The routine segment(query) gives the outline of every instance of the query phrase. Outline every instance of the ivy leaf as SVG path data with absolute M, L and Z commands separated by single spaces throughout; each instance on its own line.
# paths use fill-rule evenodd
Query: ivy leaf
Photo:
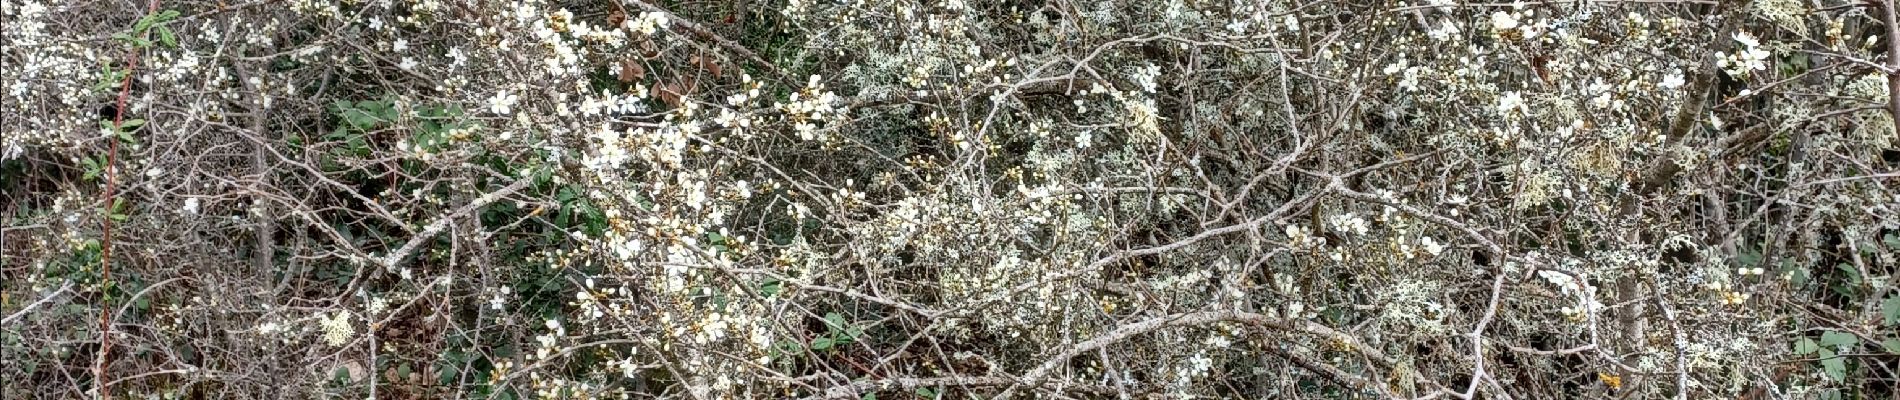
M 1794 344 L 1794 352 L 1801 355 L 1812 354 L 1819 350 L 1819 346 L 1811 339 L 1806 338 L 1802 338 Z
M 782 292 L 783 286 L 782 282 L 781 282 L 776 279 L 769 279 L 764 283 L 762 284 L 759 290 L 764 297 L 773 297 Z
M 844 330 L 845 338 L 854 340 L 862 336 L 863 332 L 863 328 L 857 326 L 853 326 L 848 328 Z
M 1829 331 L 1822 334 L 1820 341 L 1820 345 L 1829 347 L 1833 347 L 1836 351 L 1844 350 L 1848 347 L 1855 346 L 1858 342 L 1858 338 L 1850 334 L 1839 331 Z
M 1860 284 L 1862 278 L 1859 274 L 1859 271 L 1853 265 L 1846 263 L 1840 263 L 1836 265 L 1836 269 L 1841 271 L 1847 275 L 1847 284 L 1856 285 Z
M 438 381 L 442 386 L 447 386 L 455 383 L 457 376 L 456 370 L 455 370 L 453 365 L 445 365 L 439 368 Z
M 1823 349 L 1820 353 L 1821 358 L 1820 362 L 1824 373 L 1834 381 L 1844 381 L 1846 374 L 1846 369 L 1845 358 L 1838 357 L 1831 351 Z
M 846 324 L 844 316 L 836 312 L 829 312 L 824 317 L 828 329 L 834 332 L 841 330 L 843 330 Z
M 822 337 L 813 340 L 810 346 L 811 349 L 816 350 L 824 350 L 828 349 L 834 345 L 834 341 L 830 338 L 826 337 Z
M 1891 338 L 1883 341 L 1882 345 L 1886 351 L 1895 354 L 1900 354 L 1900 339 L 1895 339 Z

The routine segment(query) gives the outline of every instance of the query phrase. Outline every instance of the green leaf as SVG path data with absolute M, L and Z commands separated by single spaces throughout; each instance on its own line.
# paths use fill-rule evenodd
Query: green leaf
M 875 400 L 878 398 L 877 397 L 875 393 L 868 393 L 863 396 L 863 400 Z
M 123 198 L 117 198 L 106 211 L 108 217 L 114 221 L 123 221 L 128 217 L 124 213 L 125 203 Z
M 1835 267 L 1846 274 L 1848 278 L 1847 281 L 1848 284 L 1858 285 L 1861 281 L 1861 277 L 1859 275 L 1859 271 L 1853 265 L 1846 263 L 1840 263 Z
M 1797 287 L 1806 287 L 1810 282 L 1810 275 L 1807 269 L 1798 267 L 1790 260 L 1784 260 L 1782 269 L 1783 273 L 1787 275 L 1790 283 Z
M 783 286 L 782 282 L 781 282 L 776 279 L 769 279 L 764 283 L 762 284 L 759 290 L 764 297 L 773 297 L 782 292 Z
M 784 340 L 777 344 L 773 349 L 776 353 L 783 355 L 797 353 L 804 349 L 804 344 L 794 340 Z
M 836 312 L 829 312 L 824 317 L 828 329 L 834 332 L 843 330 L 846 325 L 845 317 Z
M 138 143 L 137 139 L 128 131 L 122 130 L 116 131 L 116 136 L 122 141 L 128 144 L 133 145 L 137 145 Z
M 824 350 L 828 349 L 834 345 L 834 341 L 830 338 L 822 337 L 813 340 L 810 346 L 811 349 L 816 350 Z
M 1846 359 L 1836 356 L 1833 352 L 1823 349 L 1820 353 L 1821 358 L 1820 363 L 1824 373 L 1834 381 L 1844 381 L 1846 374 Z
M 133 33 L 143 32 L 149 29 L 152 25 L 157 23 L 158 14 L 148 14 L 135 22 L 133 29 Z
M 457 375 L 453 365 L 445 365 L 439 368 L 438 377 L 438 381 L 441 386 L 448 386 L 456 382 Z
M 80 158 L 82 163 L 85 168 L 83 178 L 81 179 L 89 181 L 97 177 L 102 171 L 101 162 L 91 157 Z
M 1894 354 L 1900 354 L 1900 339 L 1890 338 L 1882 341 L 1882 347 L 1887 351 Z
M 1739 265 L 1743 267 L 1753 267 L 1759 265 L 1762 259 L 1762 254 L 1753 252 L 1746 252 L 1737 256 L 1736 260 Z
M 119 127 L 119 130 L 126 131 L 134 130 L 144 125 L 146 121 L 142 119 L 131 119 L 122 121 Z
M 1883 241 L 1890 250 L 1900 251 L 1900 234 L 1891 233 L 1884 236 Z
M 1858 342 L 1858 338 L 1850 334 L 1839 331 L 1828 331 L 1822 334 L 1820 341 L 1820 345 L 1828 347 L 1833 347 L 1837 350 L 1846 350 L 1846 347 L 1855 346 Z
M 938 395 L 934 391 L 928 388 L 918 388 L 915 392 L 916 395 L 922 398 L 929 399 L 936 399 Z
M 1818 345 L 1812 339 L 1806 338 L 1802 338 L 1794 344 L 1794 352 L 1801 355 L 1812 354 L 1820 349 Z
M 169 48 L 174 48 L 178 47 L 175 35 L 169 27 L 161 26 L 156 31 L 159 36 L 160 43 Z

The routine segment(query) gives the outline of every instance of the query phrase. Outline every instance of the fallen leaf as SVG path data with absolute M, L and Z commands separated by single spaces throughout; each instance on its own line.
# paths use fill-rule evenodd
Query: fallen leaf
M 641 52 L 642 56 L 648 59 L 652 59 L 656 58 L 661 54 L 656 44 L 650 39 L 643 39 L 637 45 Z
M 619 27 L 627 18 L 626 13 L 621 10 L 615 10 L 610 13 L 607 20 L 608 24 L 608 27 Z
M 709 73 L 714 77 L 720 77 L 722 74 L 722 67 L 710 57 L 700 57 L 696 56 L 695 62 L 699 68 Z
M 677 83 L 668 83 L 653 86 L 651 90 L 651 96 L 657 99 L 671 107 L 678 107 L 681 103 L 681 95 L 684 93 Z
M 621 60 L 617 79 L 623 83 L 631 83 L 639 81 L 644 76 L 645 72 L 643 64 L 637 60 L 633 59 Z

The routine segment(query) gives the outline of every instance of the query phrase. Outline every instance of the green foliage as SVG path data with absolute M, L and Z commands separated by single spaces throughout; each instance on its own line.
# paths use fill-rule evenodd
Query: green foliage
M 331 105 L 331 111 L 336 114 L 342 123 L 336 128 L 340 131 L 346 129 L 354 131 L 367 131 L 396 122 L 399 114 L 390 100 L 366 100 L 353 102 L 345 100 L 338 100 Z
M 157 43 L 169 48 L 174 48 L 178 45 L 176 37 L 168 24 L 179 17 L 180 13 L 175 10 L 164 10 L 159 12 L 142 16 L 134 25 L 131 30 L 114 34 L 112 38 L 125 43 L 137 49 L 143 49 L 151 47 L 153 43 L 151 36 L 156 35 Z
M 1849 359 L 1838 355 L 1855 351 L 1858 347 L 1859 341 L 1858 337 L 1842 331 L 1829 330 L 1823 332 L 1818 342 L 1809 338 L 1803 338 L 1796 341 L 1793 349 L 1796 354 L 1816 357 L 1816 361 L 1822 373 L 1834 381 L 1843 381 L 1847 377 L 1849 365 Z
M 864 333 L 864 327 L 859 325 L 848 322 L 843 314 L 836 312 L 827 312 L 823 319 L 826 330 L 826 334 L 813 338 L 810 343 L 810 349 L 821 351 L 856 342 Z

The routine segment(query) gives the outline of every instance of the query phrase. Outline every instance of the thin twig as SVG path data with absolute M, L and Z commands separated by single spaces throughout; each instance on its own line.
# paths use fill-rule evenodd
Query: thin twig
M 751 60 L 759 65 L 761 69 L 773 75 L 779 83 L 789 86 L 794 85 L 794 80 L 790 79 L 788 74 L 743 45 L 719 35 L 711 30 L 690 20 L 681 17 L 667 10 L 641 0 L 625 0 L 644 10 L 664 16 L 672 28 L 684 31 L 704 40 L 712 42 L 716 45 Z
M 68 279 L 60 288 L 36 301 L 27 305 L 22 309 L 0 320 L 0 325 L 7 325 L 22 317 L 43 304 L 49 302 L 53 299 L 62 295 L 73 287 L 73 282 Z

